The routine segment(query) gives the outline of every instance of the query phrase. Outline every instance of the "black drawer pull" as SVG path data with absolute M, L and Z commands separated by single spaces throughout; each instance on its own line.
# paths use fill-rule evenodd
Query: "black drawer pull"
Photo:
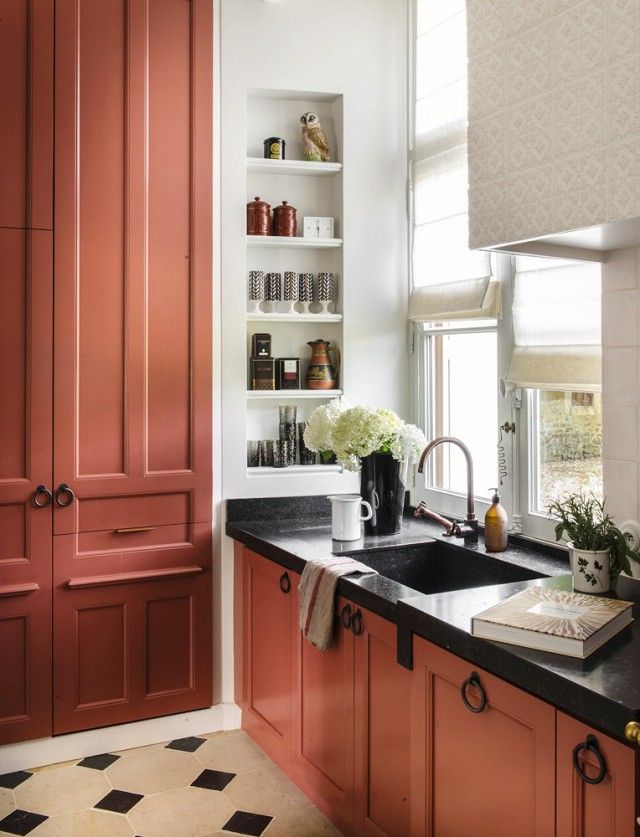
M 61 483 L 56 490 L 55 495 L 55 501 L 59 507 L 65 508 L 71 505 L 75 499 L 75 494 L 71 488 L 65 483 Z
M 467 709 L 474 713 L 480 713 L 487 707 L 487 697 L 479 676 L 477 672 L 473 671 L 469 677 L 461 684 L 461 694 L 462 700 Z M 478 704 L 472 704 L 467 697 L 467 687 L 473 686 L 480 692 L 480 700 Z
M 279 582 L 280 588 L 283 593 L 289 593 L 291 588 L 291 583 L 289 575 L 286 571 L 280 577 Z
M 605 777 L 606 773 L 606 762 L 600 750 L 598 740 L 594 735 L 588 734 L 585 742 L 578 743 L 573 751 L 573 765 L 576 772 L 581 779 L 585 782 L 593 785 L 601 783 Z M 584 770 L 579 759 L 580 754 L 584 749 L 593 754 L 598 763 L 598 772 L 596 776 L 590 777 Z
M 351 607 L 348 603 L 341 609 L 341 620 L 343 627 L 347 630 L 351 628 L 352 618 L 352 614 Z
M 33 502 L 37 508 L 44 508 L 51 505 L 53 498 L 52 492 L 45 485 L 41 484 L 34 489 Z M 41 502 L 41 497 L 45 501 Z
M 361 634 L 363 629 L 362 620 L 363 619 L 361 610 L 358 608 L 355 612 L 352 617 L 351 623 L 351 627 L 353 634 L 357 636 Z

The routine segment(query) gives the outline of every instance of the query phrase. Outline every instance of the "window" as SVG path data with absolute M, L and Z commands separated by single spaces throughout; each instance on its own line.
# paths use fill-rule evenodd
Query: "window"
M 415 35 L 415 107 L 410 155 L 412 195 L 412 288 L 409 312 L 414 328 L 415 413 L 429 440 L 442 435 L 458 436 L 471 450 L 475 474 L 476 514 L 482 519 L 493 486 L 499 485 L 514 531 L 553 541 L 553 524 L 545 514 L 551 501 L 568 492 L 587 491 L 602 496 L 602 436 L 600 320 L 600 266 L 594 263 L 480 252 L 468 250 L 466 134 L 467 128 L 466 32 L 464 0 L 416 0 Z M 446 515 L 462 517 L 466 510 L 466 466 L 458 448 L 444 444 L 432 452 L 423 477 L 418 475 L 413 498 Z

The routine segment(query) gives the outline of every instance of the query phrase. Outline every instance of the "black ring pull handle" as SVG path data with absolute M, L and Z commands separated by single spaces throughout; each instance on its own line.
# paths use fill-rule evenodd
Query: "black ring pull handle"
M 358 608 L 353 615 L 351 621 L 351 628 L 354 635 L 360 635 L 362 632 L 362 611 Z
M 289 574 L 285 571 L 280 577 L 279 582 L 280 588 L 283 593 L 289 593 L 291 588 L 291 583 Z
M 44 508 L 51 505 L 53 501 L 53 496 L 51 490 L 47 489 L 44 484 L 39 484 L 34 491 L 33 500 L 35 507 L 40 508 Z M 44 499 L 43 503 L 40 498 Z
M 340 616 L 343 627 L 347 630 L 351 628 L 352 620 L 352 612 L 351 607 L 348 603 L 342 608 Z
M 585 742 L 579 743 L 573 750 L 573 765 L 576 772 L 583 782 L 594 785 L 601 783 L 605 777 L 607 768 L 605 760 L 600 750 L 598 740 L 594 735 L 588 734 Z M 596 776 L 592 777 L 587 774 L 580 763 L 579 756 L 583 750 L 590 752 L 595 758 L 598 763 L 598 772 Z
M 55 501 L 59 507 L 65 508 L 71 505 L 75 499 L 75 494 L 71 488 L 65 483 L 61 483 L 56 490 L 55 495 Z
M 463 682 L 460 689 L 462 700 L 467 709 L 474 713 L 480 713 L 487 707 L 487 697 L 479 676 L 477 672 L 473 671 L 469 677 Z M 472 704 L 467 697 L 467 687 L 473 686 L 480 692 L 480 700 L 478 704 Z

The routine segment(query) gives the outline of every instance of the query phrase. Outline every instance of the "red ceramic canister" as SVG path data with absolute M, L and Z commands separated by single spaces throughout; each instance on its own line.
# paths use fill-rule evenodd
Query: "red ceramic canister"
M 271 222 L 270 205 L 265 201 L 261 200 L 259 196 L 256 196 L 254 201 L 247 203 L 247 235 L 271 235 Z
M 273 234 L 277 236 L 284 236 L 295 237 L 297 234 L 297 224 L 296 215 L 297 211 L 295 207 L 289 205 L 287 201 L 283 201 L 281 205 L 274 208 L 273 219 Z

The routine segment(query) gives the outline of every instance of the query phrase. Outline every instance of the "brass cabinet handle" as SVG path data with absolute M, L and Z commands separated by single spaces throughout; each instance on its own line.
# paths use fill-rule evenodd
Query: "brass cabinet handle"
M 52 492 L 43 484 L 39 484 L 34 491 L 33 500 L 35 507 L 40 508 L 44 508 L 51 505 L 53 498 Z M 41 499 L 45 501 L 41 503 Z
M 626 724 L 625 731 L 625 736 L 627 740 L 640 746 L 640 723 L 636 721 L 632 721 Z
M 76 495 L 67 483 L 61 483 L 55 491 L 55 501 L 60 508 L 65 508 L 71 505 L 74 501 Z
M 352 613 L 350 604 L 345 604 L 341 611 L 341 622 L 343 626 L 347 630 L 351 628 L 352 618 Z
M 583 782 L 594 785 L 600 783 L 604 780 L 606 773 L 606 762 L 600 750 L 598 740 L 594 735 L 588 734 L 585 742 L 578 743 L 574 748 L 572 756 L 574 769 Z M 579 756 L 583 750 L 589 751 L 596 759 L 598 763 L 598 772 L 595 777 L 591 777 L 585 772 L 580 763 Z
M 480 713 L 487 707 L 487 696 L 479 676 L 477 672 L 473 671 L 469 677 L 462 683 L 460 690 L 463 703 L 468 710 L 474 713 Z M 480 699 L 478 704 L 472 704 L 467 697 L 467 689 L 471 684 L 480 692 Z
M 141 533 L 155 530 L 157 526 L 141 526 L 139 527 L 118 528 L 114 530 L 118 534 Z
M 358 636 L 362 633 L 363 627 L 363 618 L 361 610 L 358 608 L 354 613 L 351 620 L 351 629 L 354 635 Z

